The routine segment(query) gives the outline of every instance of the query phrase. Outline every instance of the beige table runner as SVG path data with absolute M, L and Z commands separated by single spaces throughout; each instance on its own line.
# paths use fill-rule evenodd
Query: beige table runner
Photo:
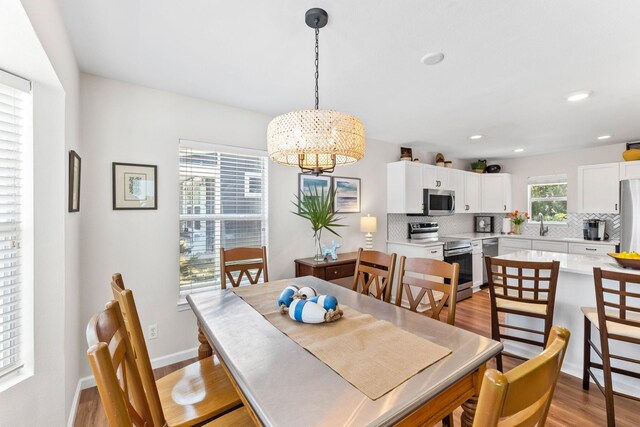
M 398 328 L 389 322 L 376 319 L 370 315 L 361 313 L 341 304 L 344 314 L 342 318 L 335 322 L 316 325 L 304 324 L 292 320 L 288 314 L 281 314 L 277 306 L 277 300 L 282 290 L 293 282 L 289 280 L 281 280 L 262 285 L 247 286 L 233 289 L 236 294 L 255 309 L 277 328 L 324 363 L 367 396 L 374 400 L 382 396 L 429 366 L 451 353 L 451 350 Z

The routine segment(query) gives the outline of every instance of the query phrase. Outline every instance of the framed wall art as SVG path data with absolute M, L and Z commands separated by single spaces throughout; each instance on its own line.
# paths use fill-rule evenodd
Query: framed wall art
M 312 194 L 321 194 L 323 190 L 326 195 L 331 189 L 331 177 L 319 175 L 320 176 L 298 173 L 298 197 L 302 200 L 306 197 L 308 197 Z
M 124 210 L 157 209 L 157 166 L 153 165 L 122 163 L 113 162 L 112 166 L 113 206 L 113 210 Z
M 342 213 L 359 213 L 361 210 L 361 182 L 360 178 L 333 177 L 333 189 L 335 194 L 334 207 L 334 211 Z
M 80 195 L 81 173 L 81 157 L 74 151 L 72 149 L 69 153 L 69 181 L 68 204 L 68 212 L 79 212 L 80 208 Z

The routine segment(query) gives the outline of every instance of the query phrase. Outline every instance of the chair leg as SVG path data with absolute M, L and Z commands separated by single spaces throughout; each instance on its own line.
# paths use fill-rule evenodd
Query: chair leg
M 603 360 L 602 362 L 603 368 L 605 403 L 606 403 L 607 423 L 607 427 L 615 427 L 615 420 L 614 399 L 611 373 L 610 354 L 609 356 L 608 345 L 607 347 L 602 349 Z
M 583 372 L 583 377 L 582 388 L 588 392 L 590 384 L 589 374 L 591 363 L 590 364 L 591 348 L 589 342 L 591 338 L 591 323 L 588 318 L 584 315 L 584 337 Z
M 446 416 L 446 417 L 442 419 L 442 426 L 445 427 L 454 427 L 453 414 L 454 413 L 451 413 Z
M 503 354 L 499 353 L 496 356 L 496 369 L 501 372 L 503 372 L 502 355 Z

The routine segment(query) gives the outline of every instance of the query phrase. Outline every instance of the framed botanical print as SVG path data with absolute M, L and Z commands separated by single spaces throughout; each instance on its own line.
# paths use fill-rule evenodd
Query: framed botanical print
M 112 163 L 113 209 L 118 210 L 157 209 L 157 166 L 153 165 L 122 163 L 117 163 Z
M 69 182 L 68 205 L 68 212 L 79 212 L 80 208 L 80 195 L 81 173 L 81 158 L 75 151 L 71 150 L 69 153 Z
M 334 211 L 342 213 L 357 213 L 361 212 L 361 182 L 360 178 L 333 177 L 333 188 L 335 196 L 334 205 Z

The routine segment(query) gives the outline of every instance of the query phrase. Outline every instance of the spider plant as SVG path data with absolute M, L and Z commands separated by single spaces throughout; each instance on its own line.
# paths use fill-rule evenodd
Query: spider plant
M 337 216 L 338 212 L 332 212 L 332 206 L 335 198 L 335 194 L 330 188 L 325 192 L 323 187 L 319 193 L 317 187 L 312 187 L 307 195 L 295 195 L 296 201 L 291 202 L 297 207 L 297 211 L 291 211 L 295 214 L 310 221 L 314 234 L 316 255 L 314 259 L 319 260 L 323 259 L 321 247 L 321 233 L 325 229 L 339 237 L 341 237 L 334 228 L 345 226 L 339 223 L 343 218 Z

